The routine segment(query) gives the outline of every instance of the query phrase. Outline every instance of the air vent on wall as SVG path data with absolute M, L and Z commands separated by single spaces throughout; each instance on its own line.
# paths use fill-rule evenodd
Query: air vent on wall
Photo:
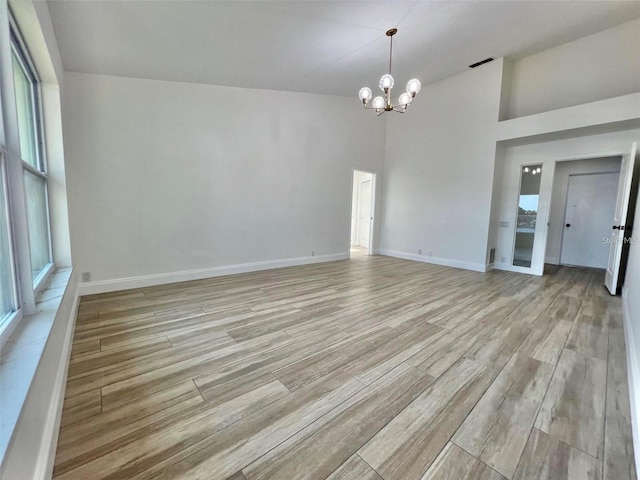
M 482 60 L 471 65 L 468 66 L 471 68 L 475 68 L 486 63 L 490 62 L 494 60 L 494 58 L 490 57 L 489 58 Z

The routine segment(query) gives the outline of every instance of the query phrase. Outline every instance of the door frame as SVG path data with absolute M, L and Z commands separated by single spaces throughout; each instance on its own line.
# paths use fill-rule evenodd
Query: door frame
M 610 253 L 605 275 L 605 286 L 612 295 L 617 295 L 621 293 L 624 283 L 630 246 L 627 242 L 630 237 L 631 229 L 627 221 L 633 222 L 635 213 L 637 206 L 638 187 L 639 183 L 638 175 L 640 168 L 640 162 L 637 161 L 638 155 L 637 142 L 633 141 L 630 152 L 622 157 L 620 180 L 616 205 L 616 210 L 614 214 L 614 224 L 615 226 L 618 210 L 618 202 L 622 201 L 622 211 L 624 212 L 618 222 L 628 228 L 623 231 L 618 230 L 617 234 L 612 232 L 612 238 L 620 238 L 622 243 L 612 242 L 610 246 Z M 611 258 L 615 251 L 616 256 L 614 272 L 616 276 L 610 276 Z M 621 190 L 626 193 L 626 200 L 620 196 Z M 624 168 L 625 162 L 628 158 L 627 169 Z M 619 245 L 619 248 L 614 250 L 615 245 Z M 622 173 L 627 173 L 624 177 Z
M 367 233 L 367 244 L 366 248 L 369 249 L 371 242 L 371 230 L 370 228 L 372 219 L 371 210 L 371 203 L 373 188 L 373 177 L 368 177 L 364 179 L 361 179 L 358 183 L 357 215 L 356 224 L 357 225 L 356 232 L 356 244 L 363 247 L 362 242 L 363 233 Z M 362 210 L 366 208 L 368 201 L 369 203 L 369 218 L 367 223 L 369 226 L 368 233 L 366 228 L 362 228 L 362 223 L 361 219 L 364 218 Z M 364 186 L 367 182 L 369 185 L 369 191 L 368 200 L 363 194 Z
M 550 163 L 544 160 L 534 162 L 526 161 L 514 162 L 511 168 L 515 169 L 511 173 L 514 183 L 518 187 L 514 190 L 517 194 L 515 200 L 515 207 L 512 211 L 512 215 L 513 227 L 511 231 L 511 243 L 509 256 L 505 270 L 533 275 L 542 276 L 544 271 L 545 259 L 547 245 L 548 231 L 548 222 L 551 203 L 553 180 L 555 176 L 556 162 Z M 516 233 L 518 212 L 518 203 L 521 190 L 522 170 L 525 166 L 542 165 L 541 178 L 538 209 L 532 254 L 532 262 L 530 267 L 517 266 L 513 265 L 513 259 L 515 252 Z
M 376 223 L 376 211 L 375 207 L 376 203 L 377 183 L 377 174 L 374 172 L 364 170 L 354 167 L 351 171 L 351 193 L 349 205 L 349 211 L 351 212 L 349 216 L 349 232 L 347 248 L 348 254 L 350 258 L 351 240 L 354 226 L 351 220 L 353 212 L 353 202 L 356 192 L 354 192 L 354 182 L 356 172 L 366 173 L 371 175 L 371 205 L 370 209 L 371 215 L 371 220 L 369 226 L 369 240 L 368 255 L 374 255 L 375 253 L 374 245 L 376 245 L 375 229 Z M 357 226 L 358 222 L 356 219 L 356 234 L 358 228 Z
M 565 225 L 567 221 L 566 218 L 567 207 L 567 203 L 569 192 L 569 184 L 571 177 L 591 175 L 613 174 L 617 173 L 620 174 L 620 171 L 602 171 L 600 172 L 578 173 L 573 174 L 569 174 L 567 178 L 567 188 L 566 188 L 562 206 L 563 216 L 562 225 Z M 558 265 L 575 266 L 571 264 L 566 264 L 562 262 L 562 256 L 565 238 L 566 229 L 562 226 L 561 235 L 560 246 L 558 254 Z M 592 160 L 596 160 L 599 158 L 592 158 Z M 546 260 L 546 254 L 545 256 L 545 262 Z M 615 204 L 614 209 L 615 211 Z

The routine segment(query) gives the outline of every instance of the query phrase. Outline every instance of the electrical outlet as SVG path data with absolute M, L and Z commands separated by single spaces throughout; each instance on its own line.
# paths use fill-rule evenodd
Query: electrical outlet
M 428 251 L 427 254 L 427 256 L 431 257 L 432 255 L 432 251 Z
M 422 255 L 422 249 L 418 249 L 418 255 Z
M 316 251 L 314 250 L 312 250 L 311 255 L 311 256 L 315 256 L 316 255 Z
M 501 262 L 504 262 L 502 263 L 506 262 L 506 257 L 501 257 Z
M 91 280 L 91 273 L 89 272 L 82 272 L 82 282 L 90 282 Z

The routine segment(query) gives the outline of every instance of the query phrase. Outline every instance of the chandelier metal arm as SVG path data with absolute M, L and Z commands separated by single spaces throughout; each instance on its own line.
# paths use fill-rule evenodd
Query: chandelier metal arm
M 407 109 L 407 105 L 390 105 L 387 109 L 387 107 L 383 108 L 379 108 L 371 107 L 366 105 L 362 105 L 365 109 L 376 110 L 377 115 L 379 116 L 383 114 L 384 112 L 389 111 L 394 111 L 400 113 L 405 113 Z

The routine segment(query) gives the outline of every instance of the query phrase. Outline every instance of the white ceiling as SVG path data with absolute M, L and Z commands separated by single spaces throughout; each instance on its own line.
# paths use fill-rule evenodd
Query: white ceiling
M 257 88 L 355 96 L 362 85 L 377 87 L 378 79 L 387 69 L 389 44 L 385 32 L 388 28 L 399 27 L 394 42 L 393 74 L 400 85 L 414 76 L 427 83 L 464 71 L 470 64 L 490 56 L 518 58 L 600 31 L 640 16 L 640 2 L 592 1 L 489 0 L 461 1 L 257 1 L 177 0 L 163 1 L 125 0 L 49 0 L 49 7 L 64 65 L 67 71 Z

